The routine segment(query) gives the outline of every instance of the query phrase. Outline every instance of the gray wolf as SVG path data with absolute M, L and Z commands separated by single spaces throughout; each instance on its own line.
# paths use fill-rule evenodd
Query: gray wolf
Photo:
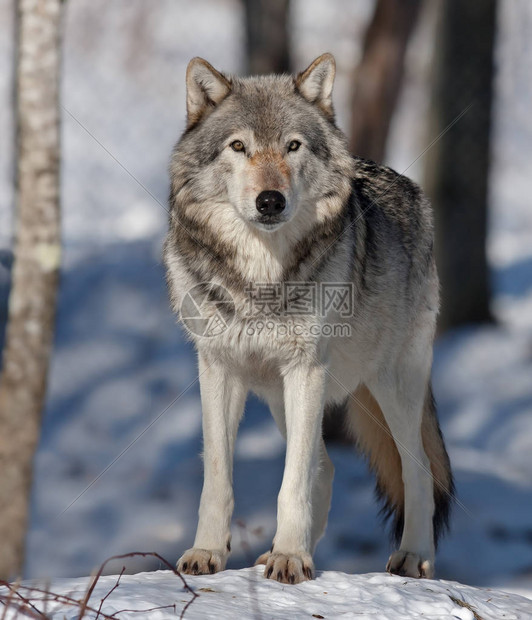
M 324 411 L 347 410 L 348 428 L 376 476 L 378 492 L 400 544 L 387 563 L 388 572 L 414 577 L 433 577 L 436 539 L 447 524 L 453 491 L 450 465 L 435 412 L 430 382 L 433 341 L 439 302 L 438 280 L 433 255 L 433 227 L 429 203 L 415 183 L 386 167 L 349 155 L 343 133 L 336 127 L 332 100 L 335 60 L 325 53 L 297 76 L 228 77 L 200 58 L 192 59 L 187 70 L 187 128 L 174 149 L 171 162 L 170 221 L 164 252 L 170 298 L 197 347 L 204 437 L 204 479 L 195 544 L 177 562 L 180 572 L 198 574 L 223 571 L 231 548 L 230 523 L 233 509 L 232 464 L 235 438 L 248 392 L 252 391 L 265 400 L 287 444 L 284 475 L 278 498 L 277 528 L 271 549 L 257 560 L 265 565 L 264 577 L 290 584 L 313 578 L 313 550 L 326 529 L 334 470 L 321 435 Z M 348 284 L 351 304 L 327 304 L 326 286 L 344 287 Z M 182 318 L 194 310 L 215 330 L 200 333 Z M 257 300 L 268 301 L 254 315 L 248 302 L 254 286 Z M 347 335 L 325 329 L 336 324 L 350 327 Z M 305 292 L 282 295 L 288 284 Z M 301 309 L 311 287 L 311 304 Z

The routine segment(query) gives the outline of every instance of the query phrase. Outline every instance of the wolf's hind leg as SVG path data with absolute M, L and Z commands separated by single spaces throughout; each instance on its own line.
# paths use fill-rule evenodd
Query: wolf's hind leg
M 372 468 L 376 472 L 379 493 L 385 500 L 387 511 L 395 517 L 395 534 L 402 534 L 399 550 L 392 554 L 387 566 L 389 572 L 416 577 L 432 577 L 434 573 L 434 552 L 438 536 L 447 525 L 454 490 L 450 464 L 436 416 L 430 384 L 430 370 L 432 359 L 432 333 L 428 334 L 420 329 L 413 340 L 407 343 L 399 360 L 393 365 L 381 371 L 358 396 L 354 393 L 350 407 L 350 419 L 360 446 L 368 457 Z
M 435 551 L 433 525 L 434 503 L 433 481 L 430 462 L 423 446 L 421 428 L 425 394 L 421 386 L 411 386 L 407 393 L 398 387 L 396 380 L 385 380 L 371 386 L 372 391 L 378 401 L 400 457 L 403 491 L 403 520 L 404 525 L 399 549 L 390 558 L 386 569 L 391 572 L 413 577 L 432 577 L 434 573 L 434 557 Z M 396 490 L 398 496 L 401 490 Z
M 230 523 L 234 504 L 232 482 L 233 454 L 238 425 L 243 412 L 247 391 L 240 378 L 232 373 L 220 362 L 211 362 L 199 353 L 199 368 L 204 448 L 204 481 L 199 510 L 199 519 L 194 547 L 186 551 L 178 562 L 177 567 L 180 572 L 191 574 L 203 574 L 217 572 L 224 569 L 230 550 Z
M 349 400 L 348 416 L 349 424 L 360 449 L 367 456 L 371 469 L 376 473 L 378 494 L 384 501 L 385 514 L 393 518 L 393 535 L 398 544 L 404 531 L 404 487 L 402 473 L 401 457 L 387 422 L 380 407 L 369 390 L 365 385 L 361 385 Z M 434 482 L 434 496 L 435 510 L 433 518 L 434 539 L 435 543 L 447 525 L 454 490 L 449 461 L 434 409 L 430 387 L 425 399 L 421 429 L 423 447 L 429 459 Z M 389 569 L 397 573 L 397 564 L 390 563 Z M 397 562 L 406 555 L 396 555 Z

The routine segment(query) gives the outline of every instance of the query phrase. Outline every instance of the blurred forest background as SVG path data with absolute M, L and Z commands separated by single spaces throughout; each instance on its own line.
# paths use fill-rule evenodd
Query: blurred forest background
M 532 173 L 532 4 L 528 0 L 461 2 L 457 0 L 196 0 L 113 0 L 6 0 L 0 4 L 0 256 L 0 342 L 5 356 L 0 387 L 0 465 L 6 474 L 0 484 L 0 538 L 15 558 L 3 573 L 22 571 L 27 577 L 85 575 L 111 554 L 138 550 L 157 551 L 172 561 L 192 543 L 202 478 L 199 393 L 195 357 L 168 308 L 160 246 L 166 229 L 167 164 L 172 146 L 185 126 L 185 67 L 192 56 L 201 55 L 222 71 L 238 74 L 301 70 L 325 50 L 334 53 L 338 67 L 334 98 L 339 126 L 347 133 L 353 152 L 385 163 L 421 183 L 435 206 L 443 305 L 434 368 L 434 386 L 457 483 L 458 499 L 451 533 L 440 546 L 439 577 L 497 586 L 532 595 L 532 207 L 529 196 Z M 245 566 L 269 545 L 275 524 L 275 499 L 282 475 L 284 445 L 263 404 L 251 399 L 236 447 L 234 549 L 229 567 Z M 357 572 L 382 570 L 390 547 L 379 523 L 371 477 L 351 446 L 338 443 L 337 424 L 326 426 L 337 473 L 328 531 L 316 553 L 316 568 Z M 21 162 L 36 136 L 48 139 L 49 161 Z M 54 211 L 59 136 L 61 213 Z M 16 285 L 15 237 L 19 270 L 19 303 L 7 302 Z M 59 238 L 62 248 L 55 329 L 53 307 L 58 278 Z M 36 313 L 30 326 L 20 311 L 27 301 Z M 48 175 L 41 197 L 23 189 L 40 187 L 42 170 Z M 53 111 L 34 123 L 35 110 L 48 103 Z M 157 568 L 153 563 L 137 561 L 129 570 Z M 46 360 L 52 334 L 51 365 L 46 383 Z M 26 530 L 26 487 L 32 491 Z

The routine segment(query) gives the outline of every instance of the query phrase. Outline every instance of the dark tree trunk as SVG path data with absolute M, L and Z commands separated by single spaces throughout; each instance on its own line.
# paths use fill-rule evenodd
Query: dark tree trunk
M 288 26 L 289 0 L 244 0 L 245 12 L 247 64 L 247 74 L 283 73 L 291 71 L 290 58 Z
M 404 73 L 404 60 L 408 44 L 419 14 L 421 0 L 378 0 L 371 22 L 366 32 L 362 59 L 354 74 L 351 114 L 350 148 L 352 153 L 381 163 L 384 159 L 386 142 L 392 117 L 399 95 Z
M 489 275 L 486 252 L 487 204 L 493 76 L 493 60 L 496 14 L 496 0 L 465 2 L 457 0 L 442 1 L 436 53 L 433 93 L 433 135 L 437 136 L 455 122 L 429 151 L 427 161 L 427 191 L 434 205 L 436 224 L 436 253 L 442 288 L 442 307 L 439 324 L 440 331 L 465 324 L 491 321 Z
M 2 373 L 0 380 L 0 470 L 2 474 L 0 482 L 0 578 L 10 579 L 22 571 L 33 458 L 39 436 L 53 330 L 60 255 L 59 171 L 60 163 L 59 101 L 61 0 L 20 0 L 17 4 L 16 116 L 17 132 L 17 214 L 15 254 Z
M 404 73 L 404 64 L 407 47 L 420 11 L 421 0 L 377 0 L 374 13 L 365 35 L 362 60 L 355 71 L 353 83 L 353 95 L 351 111 L 351 127 L 350 148 L 352 153 L 379 162 L 383 161 L 390 124 L 399 96 Z M 323 433 L 327 443 L 353 443 L 345 431 L 345 414 L 341 407 L 333 412 L 327 411 L 323 421 Z

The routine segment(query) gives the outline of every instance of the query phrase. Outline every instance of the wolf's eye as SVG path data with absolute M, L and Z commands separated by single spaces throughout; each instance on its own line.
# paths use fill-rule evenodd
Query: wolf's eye
M 233 150 L 237 152 L 244 152 L 245 148 L 243 142 L 239 140 L 234 140 L 230 145 Z
M 288 146 L 288 150 L 289 152 L 296 151 L 298 150 L 302 143 L 296 140 L 292 140 L 289 144 Z

